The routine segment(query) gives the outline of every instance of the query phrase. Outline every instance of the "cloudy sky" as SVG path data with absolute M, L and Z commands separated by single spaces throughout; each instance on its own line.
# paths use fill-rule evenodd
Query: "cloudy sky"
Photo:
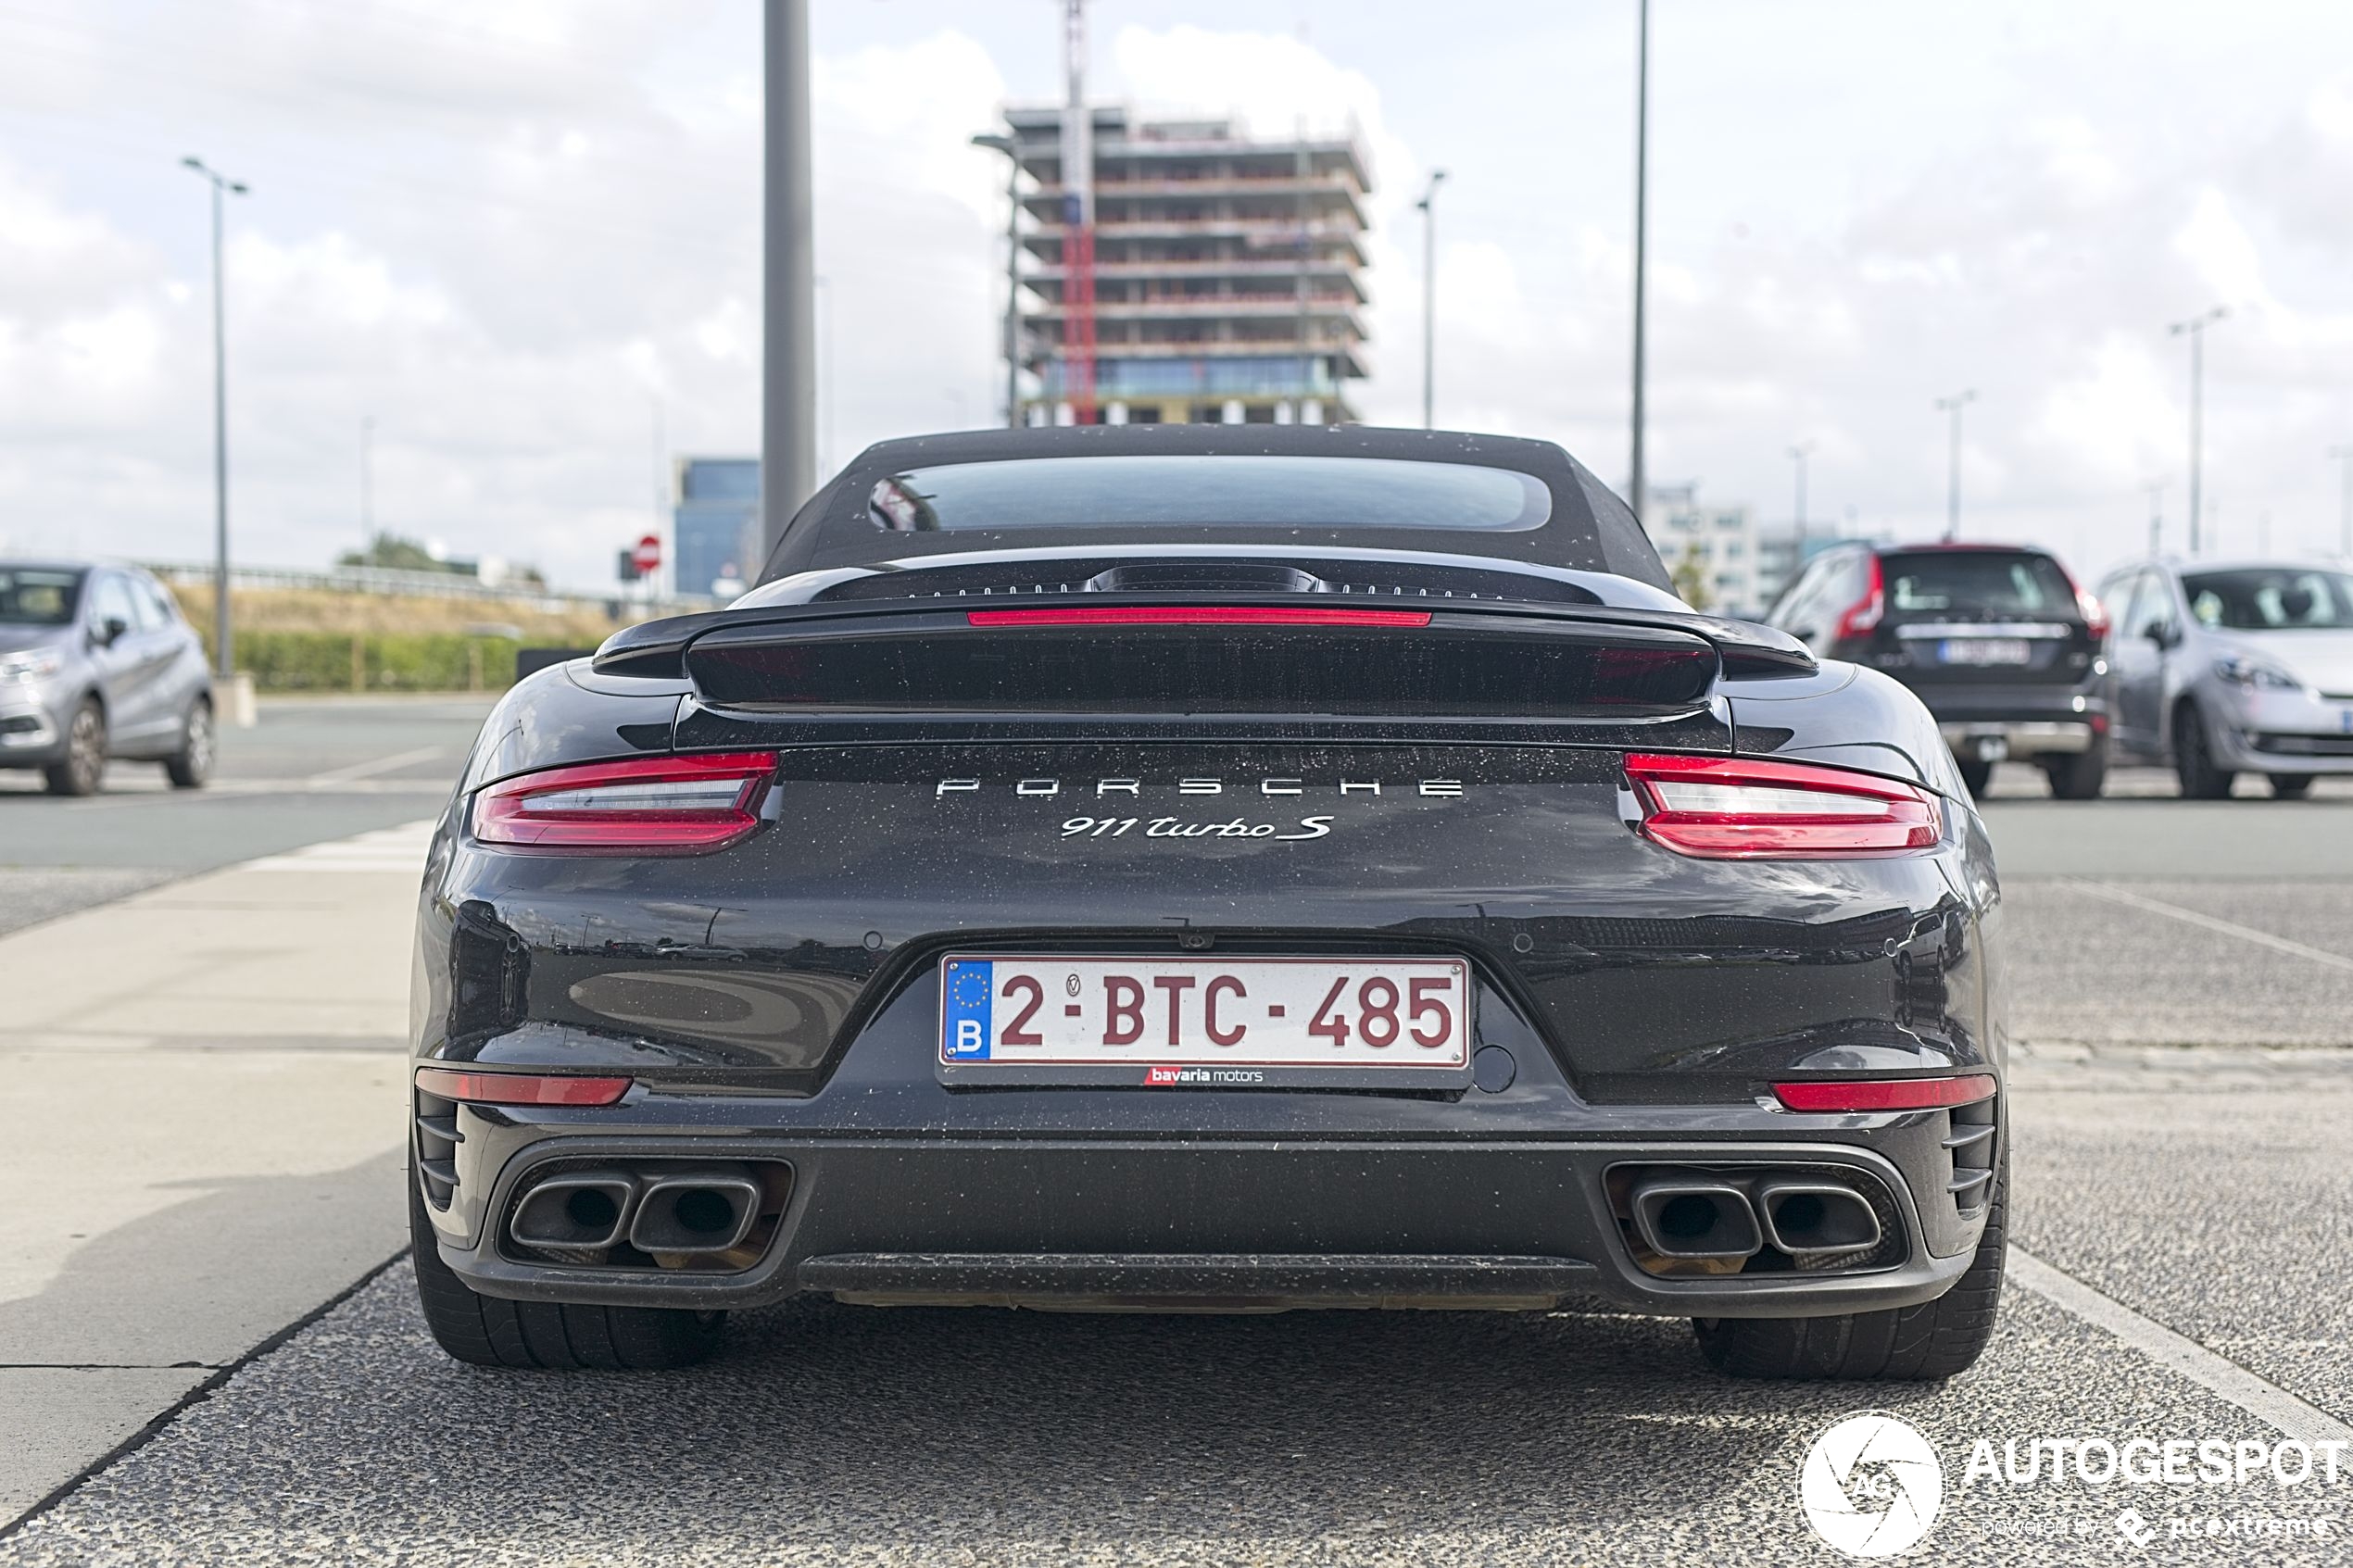
M 232 207 L 229 248 L 235 527 L 245 559 L 317 565 L 359 539 L 361 425 L 373 419 L 378 524 L 594 585 L 655 512 L 670 454 L 749 452 L 757 433 L 759 46 L 756 0 L 0 0 L 0 548 L 198 558 L 210 540 L 209 328 L 204 189 L 177 160 L 196 152 L 255 188 Z M 1845 0 L 1655 0 L 1654 30 L 1652 473 L 1787 519 L 1793 442 L 1815 444 L 1809 512 L 1858 532 L 1918 536 L 1942 526 L 1945 455 L 1937 395 L 1969 386 L 1965 532 L 2050 543 L 2089 571 L 2145 543 L 2153 483 L 2175 547 L 2185 514 L 2187 356 L 2165 323 L 2226 304 L 2208 352 L 2208 524 L 2226 550 L 2334 548 L 2338 491 L 2327 447 L 2353 439 L 2353 6 L 2337 0 L 1982 0 L 1933 7 Z M 1557 439 L 1617 483 L 1626 470 L 1634 0 L 1094 0 L 1100 92 L 1151 109 L 1236 111 L 1271 131 L 1354 117 L 1376 160 L 1371 418 L 1409 422 L 1419 413 L 1419 181 L 1441 166 L 1440 422 Z M 1003 105 L 1059 92 L 1057 0 L 813 0 L 824 455 L 837 464 L 872 438 L 995 419 L 1002 164 L 965 143 Z

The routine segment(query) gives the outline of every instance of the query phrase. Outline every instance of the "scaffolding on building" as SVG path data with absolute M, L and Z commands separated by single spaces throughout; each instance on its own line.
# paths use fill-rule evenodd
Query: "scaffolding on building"
M 1024 422 L 1348 422 L 1359 418 L 1350 390 L 1364 376 L 1368 167 L 1354 126 L 1325 134 L 1302 126 L 1290 139 L 1257 139 L 1234 119 L 1142 119 L 1122 106 L 1096 105 L 1081 112 L 1069 104 L 1008 111 L 1007 131 L 1031 187 L 1024 192 L 1022 358 L 1032 379 L 1023 401 Z M 1083 140 L 1089 153 L 1065 180 L 1063 147 Z M 1075 52 L 1073 87 L 1084 90 Z

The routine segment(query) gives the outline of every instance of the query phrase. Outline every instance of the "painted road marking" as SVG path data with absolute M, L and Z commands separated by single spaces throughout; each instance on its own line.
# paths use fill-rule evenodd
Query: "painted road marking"
M 439 746 L 424 746 L 309 775 L 304 782 L 312 786 L 332 785 L 365 778 L 444 756 L 446 748 Z
M 2289 1436 L 2313 1446 L 2327 1440 L 2353 1445 L 2353 1427 L 2027 1252 L 2012 1247 L 2007 1253 L 2007 1277 L 2077 1317 L 2108 1331 L 2117 1338 Z
M 2117 903 L 2148 911 L 2266 947 L 2289 955 L 2353 972 L 2353 958 L 2323 950 L 2109 884 L 2092 881 L 2069 879 L 2063 884 Z
M 299 849 L 250 861 L 241 869 L 278 872 L 387 872 L 414 876 L 422 872 L 435 822 L 425 820 L 305 847 Z

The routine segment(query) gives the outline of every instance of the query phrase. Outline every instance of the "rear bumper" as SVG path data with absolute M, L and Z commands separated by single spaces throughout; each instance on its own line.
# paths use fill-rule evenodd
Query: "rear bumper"
M 2091 749 L 2097 735 L 2088 720 L 1940 722 L 1939 730 L 1957 757 L 1987 760 L 2050 755 L 2078 755 Z
M 458 1214 L 434 1217 L 481 1239 L 442 1236 L 442 1257 L 476 1291 L 503 1298 L 711 1309 L 753 1308 L 809 1290 L 875 1303 L 1265 1311 L 1301 1307 L 1553 1308 L 1587 1306 L 1667 1316 L 1801 1316 L 1914 1305 L 1942 1296 L 1967 1269 L 1981 1229 L 1921 1207 L 1944 1196 L 1943 1113 L 1875 1118 L 1781 1117 L 1838 1129 L 1838 1135 L 1766 1139 L 1683 1135 L 1549 1142 L 855 1138 L 660 1135 L 622 1137 L 531 1129 L 468 1111 Z M 774 1162 L 790 1168 L 790 1195 L 759 1261 L 732 1273 L 566 1266 L 522 1259 L 500 1237 L 520 1195 L 554 1162 L 666 1158 Z M 1665 1278 L 1643 1272 L 1612 1202 L 1606 1177 L 1617 1166 L 1662 1164 L 1831 1174 L 1883 1190 L 1905 1239 L 1882 1265 L 1862 1271 Z
M 2104 696 L 2088 687 L 2056 685 L 1969 685 L 1948 690 L 1915 687 L 1957 757 L 1992 759 L 2081 754 L 2093 748 L 2108 726 L 2108 705 Z

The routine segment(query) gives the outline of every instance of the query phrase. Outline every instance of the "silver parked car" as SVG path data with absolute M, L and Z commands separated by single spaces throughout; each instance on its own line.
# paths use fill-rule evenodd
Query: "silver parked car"
M 2293 798 L 2308 794 L 2316 776 L 2353 772 L 2353 573 L 2329 567 L 2279 562 L 2215 563 L 2156 560 L 2120 569 L 2098 591 L 2111 614 L 2112 745 L 2120 752 L 2147 760 L 2173 762 L 2185 797 L 2224 798 L 2241 771 L 2264 773 L 2275 796 Z
M 160 583 L 137 568 L 0 561 L 0 767 L 42 769 L 52 793 L 86 796 L 101 788 L 108 759 L 159 760 L 175 786 L 193 789 L 206 783 L 214 759 L 215 732 L 211 685 L 201 644 Z

